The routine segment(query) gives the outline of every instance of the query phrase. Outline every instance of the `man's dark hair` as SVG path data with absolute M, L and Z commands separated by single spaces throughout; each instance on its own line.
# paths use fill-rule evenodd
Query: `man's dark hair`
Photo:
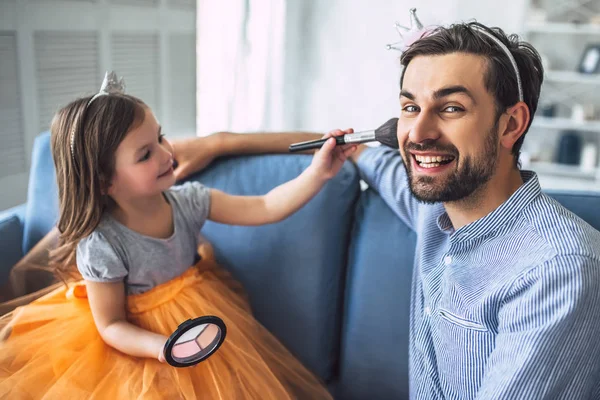
M 483 56 L 488 60 L 488 66 L 484 82 L 486 89 L 494 96 L 496 105 L 496 121 L 505 110 L 519 101 L 517 77 L 516 72 L 508 56 L 500 46 L 484 34 L 477 31 L 478 27 L 492 34 L 497 38 L 509 49 L 517 64 L 523 88 L 523 99 L 529 108 L 530 120 L 523 134 L 514 144 L 512 151 L 517 163 L 525 135 L 529 129 L 538 105 L 539 96 L 544 74 L 541 58 L 539 54 L 531 44 L 520 40 L 516 34 L 508 36 L 499 28 L 489 28 L 477 22 L 454 24 L 448 27 L 438 27 L 426 36 L 413 43 L 402 55 L 400 60 L 402 65 L 406 67 L 414 57 L 428 55 L 442 55 L 459 52 Z M 405 69 L 404 67 L 400 81 L 400 87 L 402 87 Z

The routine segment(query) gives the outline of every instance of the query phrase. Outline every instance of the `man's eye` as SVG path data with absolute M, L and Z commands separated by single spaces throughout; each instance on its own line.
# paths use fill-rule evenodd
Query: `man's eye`
M 408 113 L 417 112 L 419 108 L 413 105 L 408 105 L 403 108 L 403 111 L 410 112 Z
M 465 110 L 461 108 L 456 106 L 449 106 L 445 108 L 444 111 L 451 113 L 461 112 Z

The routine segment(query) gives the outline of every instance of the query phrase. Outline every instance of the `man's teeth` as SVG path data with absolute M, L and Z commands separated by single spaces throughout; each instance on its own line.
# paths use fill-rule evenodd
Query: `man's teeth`
M 452 160 L 453 157 L 447 156 L 423 156 L 415 155 L 415 158 L 418 162 L 423 163 L 429 164 L 430 163 L 439 163 L 444 161 L 448 161 Z
M 422 168 L 434 168 L 440 166 L 441 161 L 442 162 L 450 161 L 454 158 L 450 156 L 425 156 L 415 155 L 416 160 Z

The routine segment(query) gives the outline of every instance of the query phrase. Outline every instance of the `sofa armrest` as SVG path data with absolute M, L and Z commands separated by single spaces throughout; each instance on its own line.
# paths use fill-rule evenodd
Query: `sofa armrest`
M 0 285 L 6 283 L 8 277 L 11 269 L 23 256 L 22 251 L 22 245 L 24 226 L 25 204 L 23 204 L 1 212 L 0 213 Z

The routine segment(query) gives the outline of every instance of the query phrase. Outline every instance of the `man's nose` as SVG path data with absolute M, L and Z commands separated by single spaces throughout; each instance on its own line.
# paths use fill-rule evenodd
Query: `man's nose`
M 408 138 L 410 142 L 416 143 L 420 143 L 428 140 L 433 141 L 439 139 L 440 135 L 439 130 L 435 121 L 431 116 L 424 112 L 422 112 L 414 121 L 412 126 L 410 127 L 409 134 Z

